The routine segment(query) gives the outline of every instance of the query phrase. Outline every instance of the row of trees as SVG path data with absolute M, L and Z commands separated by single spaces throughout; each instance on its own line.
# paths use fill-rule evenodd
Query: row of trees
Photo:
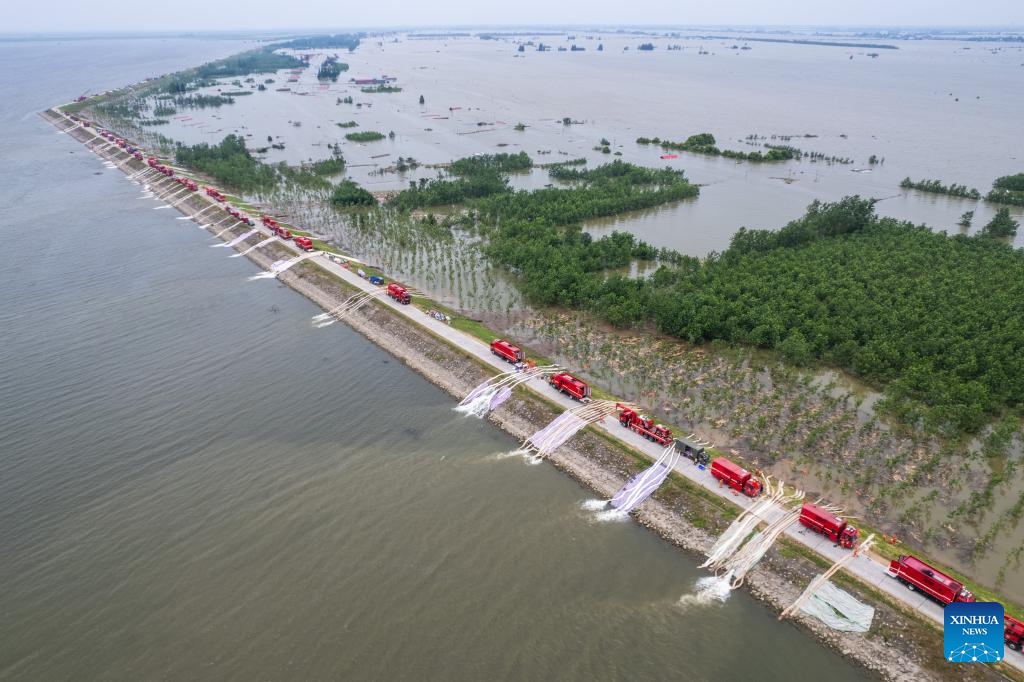
M 347 49 L 350 53 L 357 48 L 365 34 L 358 33 L 356 34 L 340 34 L 305 37 L 277 43 L 269 46 L 270 50 L 283 49 L 303 50 L 318 49 Z
M 634 184 L 630 173 L 622 177 L 607 178 L 567 188 L 548 188 L 531 191 L 519 191 L 493 195 L 473 203 L 486 224 L 495 224 L 503 220 L 542 220 L 554 225 L 568 225 L 599 217 L 608 216 L 655 206 L 696 196 L 700 188 L 689 183 L 682 173 L 676 173 L 673 180 L 658 185 Z
M 376 141 L 386 138 L 384 134 L 377 131 L 360 131 L 346 134 L 345 138 L 350 141 L 357 142 L 367 142 Z
M 900 182 L 900 187 L 906 189 L 914 189 L 920 191 L 954 196 L 977 200 L 981 198 L 981 193 L 976 189 L 954 183 L 947 186 L 942 184 L 939 180 L 927 180 L 913 181 L 909 176 Z
M 772 162 L 790 160 L 796 157 L 795 149 L 789 147 L 781 146 L 769 148 L 767 152 L 756 151 L 752 152 L 746 152 L 730 150 L 722 150 L 717 147 L 715 137 L 710 133 L 701 133 L 690 136 L 683 142 L 677 142 L 656 138 L 638 137 L 636 142 L 643 145 L 654 144 L 666 150 L 682 151 L 749 161 L 754 162 Z
M 173 98 L 173 103 L 179 108 L 204 108 L 211 107 L 216 108 L 228 104 L 233 104 L 235 100 L 231 96 L 196 94 L 189 95 L 180 95 Z
M 451 163 L 448 169 L 449 173 L 459 176 L 465 176 L 488 171 L 504 173 L 528 170 L 533 167 L 533 161 L 526 151 L 514 154 L 504 153 L 474 156 L 457 160 Z
M 215 84 L 216 79 L 236 77 L 257 73 L 270 73 L 283 69 L 298 68 L 304 66 L 305 62 L 293 56 L 275 52 L 276 46 L 267 46 L 207 63 L 194 68 L 176 73 L 165 81 L 157 81 L 156 88 L 171 94 L 179 94 L 191 91 L 203 86 Z
M 990 202 L 1024 206 L 1024 173 L 1013 175 L 1005 176 L 995 179 L 993 187 L 984 198 Z M 976 189 L 954 183 L 948 186 L 944 185 L 938 180 L 928 180 L 914 181 L 907 177 L 899 184 L 902 188 L 961 197 L 974 200 L 982 199 L 981 193 Z
M 572 167 L 578 165 L 575 160 L 551 165 L 547 167 L 549 176 L 554 179 L 567 182 L 580 181 L 588 183 L 614 179 L 623 180 L 632 186 L 649 185 L 670 185 L 679 181 L 685 181 L 685 174 L 681 171 L 673 170 L 669 168 L 661 169 L 654 169 L 638 166 L 617 160 L 593 169 L 579 169 Z

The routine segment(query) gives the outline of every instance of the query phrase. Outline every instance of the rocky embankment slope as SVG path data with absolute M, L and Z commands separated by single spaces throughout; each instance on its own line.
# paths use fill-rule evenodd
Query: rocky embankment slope
M 947 664 L 942 655 L 942 634 L 922 616 L 882 598 L 880 594 L 858 584 L 845 583 L 843 587 L 876 608 L 874 625 L 867 635 L 836 632 L 815 619 L 800 615 L 778 627 L 798 626 L 828 646 L 850 658 L 881 679 L 905 682 L 924 680 L 985 680 L 1008 679 L 994 668 L 982 665 Z M 350 326 L 458 399 L 495 373 L 470 354 L 375 301 L 345 319 Z M 636 519 L 668 541 L 701 559 L 738 511 L 730 503 L 674 477 L 672 485 L 665 486 L 633 512 Z M 588 428 L 550 455 L 549 462 L 604 498 L 609 497 L 647 461 L 621 443 Z M 775 546 L 746 578 L 745 586 L 752 595 L 780 613 L 829 562 L 790 542 Z M 521 441 L 555 418 L 563 409 L 526 390 L 516 390 L 514 397 L 488 417 L 493 423 Z M 308 260 L 278 275 L 278 280 L 327 310 L 337 307 L 356 291 L 350 285 Z M 133 159 L 88 128 L 77 127 L 53 109 L 42 114 L 51 123 L 131 175 L 146 170 L 145 163 Z M 294 251 L 278 243 L 245 255 L 264 270 L 281 258 L 295 255 Z M 199 193 L 172 202 L 184 215 L 211 214 L 210 201 Z M 168 197 L 181 186 L 156 180 L 149 188 L 158 196 Z M 252 228 L 239 224 L 220 235 L 227 242 Z M 266 237 L 259 233 L 233 247 L 240 252 Z M 228 224 L 213 223 L 209 231 L 219 234 Z

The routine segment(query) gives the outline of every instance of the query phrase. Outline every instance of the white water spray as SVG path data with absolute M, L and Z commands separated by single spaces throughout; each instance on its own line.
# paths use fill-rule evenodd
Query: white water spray
M 288 260 L 277 261 L 271 265 L 271 269 L 248 278 L 251 281 L 259 279 L 264 279 L 275 278 L 279 275 L 292 267 L 302 261 L 320 254 L 323 252 L 316 251 L 309 253 L 305 253 Z
M 200 209 L 197 213 L 192 214 L 191 218 L 196 220 L 199 216 L 213 208 L 216 206 L 212 204 Z
M 454 409 L 460 413 L 481 418 L 510 398 L 515 387 L 532 379 L 543 377 L 559 370 L 559 366 L 549 365 L 518 370 L 514 370 L 497 375 L 475 387 Z
M 227 219 L 231 219 L 230 224 L 215 235 L 213 236 L 216 238 L 220 238 L 224 234 L 232 229 L 236 226 L 236 222 L 232 216 L 225 217 L 209 226 L 215 228 L 219 226 Z
M 770 479 L 766 479 L 765 484 L 766 492 L 770 497 L 755 506 L 761 514 L 778 505 L 773 516 L 765 529 L 757 533 L 740 547 L 741 543 L 762 519 L 758 515 L 741 516 L 723 535 L 709 554 L 709 559 L 702 565 L 718 572 L 728 572 L 732 574 L 730 585 L 734 590 L 742 585 L 747 572 L 753 568 L 784 531 L 799 519 L 800 509 L 789 505 L 801 502 L 805 495 L 802 491 L 796 490 L 787 496 L 782 483 L 774 491 Z
M 535 451 L 537 459 L 543 459 L 555 449 L 564 443 L 590 423 L 594 423 L 617 411 L 617 403 L 613 401 L 596 401 L 566 410 L 546 426 L 526 439 L 523 447 Z
M 242 252 L 236 253 L 230 256 L 232 258 L 236 257 L 240 257 L 245 255 L 254 250 L 269 244 L 276 241 L 279 241 L 281 238 L 276 235 L 264 240 L 250 247 Z
M 724 603 L 728 598 L 732 590 L 731 586 L 732 574 L 728 573 L 722 576 L 708 576 L 698 579 L 695 584 L 693 593 L 682 595 L 676 605 L 684 609 L 695 607 L 704 607 L 718 603 Z
M 707 559 L 700 567 L 713 567 L 729 558 L 739 547 L 757 525 L 764 520 L 763 514 L 785 496 L 784 487 L 781 482 L 776 488 L 772 483 L 770 478 L 766 478 L 762 499 L 739 515 L 719 538 L 707 555 Z
M 629 513 L 621 510 L 612 508 L 596 512 L 593 516 L 593 521 L 600 523 L 621 523 L 629 520 Z
M 861 553 L 870 549 L 875 540 L 875 535 L 871 534 L 851 552 L 834 563 L 828 570 L 811 581 L 799 597 L 779 615 L 779 620 L 786 618 L 802 608 L 807 601 L 820 589 L 825 585 L 832 576 Z
M 661 485 L 678 463 L 680 456 L 673 443 L 663 449 L 662 453 L 654 463 L 627 482 L 613 497 L 611 501 L 611 505 L 626 515 L 643 502 Z
M 362 290 L 348 298 L 342 303 L 326 312 L 316 315 L 312 319 L 313 324 L 318 328 L 329 326 L 338 320 L 343 320 L 363 307 L 372 300 L 376 298 L 381 298 L 387 295 L 387 288 L 371 290 Z M 420 293 L 412 289 L 407 288 L 410 293 Z
M 213 245 L 210 247 L 232 247 L 250 237 L 259 231 L 256 229 L 252 229 L 232 239 L 231 241 Z

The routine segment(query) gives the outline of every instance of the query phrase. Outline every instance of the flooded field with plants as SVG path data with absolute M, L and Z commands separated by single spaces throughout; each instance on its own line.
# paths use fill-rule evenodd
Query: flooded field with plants
M 214 145 L 235 134 L 258 160 L 294 168 L 344 159 L 320 184 L 289 181 L 244 194 L 246 199 L 418 290 L 461 316 L 483 321 L 579 373 L 607 392 L 638 403 L 677 430 L 698 433 L 716 446 L 816 494 L 839 501 L 879 531 L 904 541 L 1018 600 L 1024 600 L 1021 555 L 1024 550 L 1024 478 L 1021 474 L 1021 433 L 1017 419 L 997 420 L 976 436 L 942 439 L 891 423 L 874 413 L 880 394 L 833 371 L 793 369 L 771 354 L 715 345 L 689 345 L 674 339 L 612 328 L 585 314 L 526 304 L 514 270 L 493 265 L 471 209 L 459 204 L 415 209 L 338 207 L 331 199 L 337 185 L 350 180 L 385 202 L 401 190 L 445 177 L 450 162 L 475 155 L 526 152 L 534 167 L 507 175 L 510 187 L 527 190 L 567 186 L 542 166 L 556 164 L 591 168 L 614 160 L 681 171 L 700 188 L 700 196 L 581 221 L 594 240 L 617 231 L 630 233 L 656 247 L 700 258 L 725 250 L 739 227 L 776 228 L 802 215 L 808 204 L 856 194 L 877 199 L 877 213 L 956 234 L 974 235 L 999 207 L 988 201 L 900 188 L 903 178 L 935 178 L 988 191 L 996 178 L 1021 171 L 1024 160 L 1007 152 L 1005 140 L 1016 134 L 1024 91 L 1006 88 L 1005 73 L 1024 60 L 1021 47 L 968 45 L 954 41 L 907 43 L 873 56 L 870 49 L 737 42 L 687 36 L 657 37 L 652 51 L 640 51 L 636 35 L 596 35 L 421 38 L 406 34 L 367 37 L 354 51 L 326 48 L 287 50 L 308 60 L 304 67 L 221 79 L 175 97 L 147 95 L 96 110 L 100 120 L 170 154 L 175 143 Z M 796 158 L 778 163 L 753 163 L 668 149 L 636 141 L 646 136 L 679 142 L 701 132 L 712 132 L 720 148 L 748 153 L 783 146 L 800 151 Z M 332 60 L 348 65 L 336 80 L 317 78 Z M 629 266 L 653 271 L 658 259 Z M 1010 207 L 1010 215 L 1021 221 L 1022 208 Z

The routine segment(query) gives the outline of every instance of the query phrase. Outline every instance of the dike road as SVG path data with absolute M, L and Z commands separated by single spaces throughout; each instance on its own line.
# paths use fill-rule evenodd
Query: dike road
M 464 352 L 500 373 L 510 371 L 510 364 L 492 354 L 487 344 L 428 315 L 414 306 L 401 304 L 383 295 L 382 286 L 373 285 L 349 269 L 329 259 L 324 252 L 318 252 L 309 258 L 315 264 L 357 290 L 381 294 L 374 297 L 377 303 Z M 43 117 L 65 133 L 75 129 L 87 130 L 95 139 L 81 141 L 102 158 L 107 158 L 106 152 L 116 150 L 124 155 L 124 159 L 109 159 L 138 180 L 149 184 L 166 183 L 162 191 L 171 204 L 191 218 L 203 211 L 203 221 L 219 214 L 210 211 L 218 203 L 200 192 L 190 192 L 192 201 L 181 201 L 180 185 L 151 169 L 127 169 L 123 167 L 134 160 L 121 149 L 99 135 L 94 129 L 77 126 L 62 113 L 51 110 L 43 113 Z M 943 608 L 919 592 L 910 590 L 888 573 L 888 565 L 864 552 L 845 565 L 843 570 L 904 606 L 923 615 L 941 628 L 943 621 Z M 682 458 L 675 471 L 693 483 L 745 510 L 757 502 L 722 485 L 705 470 L 696 466 L 689 460 Z M 641 453 L 653 463 L 665 448 L 622 426 L 612 416 L 589 426 Z M 784 532 L 787 537 L 833 563 L 847 556 L 851 552 L 835 545 L 828 539 L 795 523 Z M 580 403 L 551 388 L 542 377 L 521 383 L 526 389 L 566 409 L 577 407 Z M 1007 649 L 1005 663 L 1024 673 L 1024 653 Z M 785 511 L 776 504 L 760 517 L 769 523 L 783 515 Z M 281 240 L 279 244 L 295 256 L 308 255 L 291 242 Z M 267 228 L 259 224 L 255 228 L 260 240 L 273 236 Z M 223 218 L 214 231 L 224 230 Z M 192 208 L 195 203 L 203 204 L 199 210 Z M 73 124 L 63 128 L 62 123 Z

